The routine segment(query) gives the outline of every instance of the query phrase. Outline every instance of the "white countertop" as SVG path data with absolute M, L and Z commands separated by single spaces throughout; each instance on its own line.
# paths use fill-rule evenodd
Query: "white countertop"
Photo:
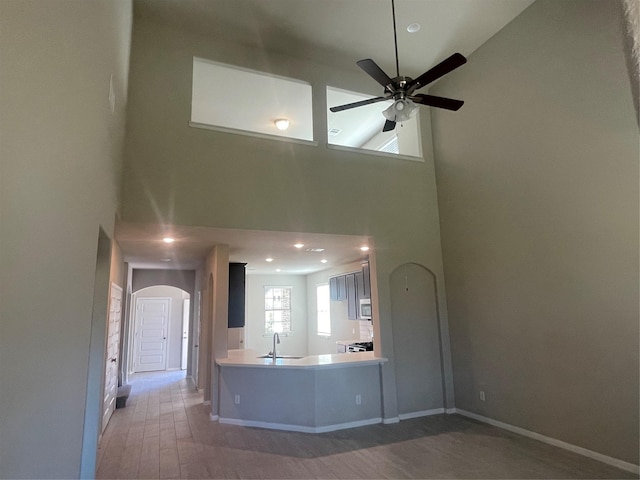
M 318 355 L 313 355 L 295 359 L 293 358 L 277 358 L 275 367 L 296 368 L 333 368 L 379 364 L 388 361 L 386 358 L 376 357 L 373 351 L 367 352 L 342 353 Z M 248 349 L 228 350 L 228 357 L 216 359 L 216 363 L 222 367 L 274 367 L 272 358 L 257 358 L 265 354 Z

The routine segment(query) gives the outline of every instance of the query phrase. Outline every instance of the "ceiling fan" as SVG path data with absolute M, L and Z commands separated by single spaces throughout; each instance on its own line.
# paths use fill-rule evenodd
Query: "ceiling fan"
M 382 113 L 386 119 L 383 129 L 383 133 L 395 129 L 396 123 L 408 120 L 412 111 L 416 108 L 416 104 L 431 106 L 456 111 L 460 109 L 464 101 L 413 92 L 429 84 L 464 64 L 467 60 L 461 53 L 455 53 L 437 65 L 427 71 L 415 79 L 400 75 L 399 68 L 394 0 L 391 0 L 394 32 L 395 55 L 397 76 L 392 79 L 371 59 L 364 59 L 355 63 L 384 88 L 384 96 L 372 98 L 365 100 L 333 107 L 329 107 L 331 112 L 337 112 L 387 100 L 394 100 L 393 104 Z

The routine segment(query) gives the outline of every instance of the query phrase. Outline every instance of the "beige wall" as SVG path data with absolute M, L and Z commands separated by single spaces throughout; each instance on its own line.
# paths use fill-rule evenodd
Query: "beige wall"
M 472 55 L 467 65 L 437 84 L 432 93 L 463 98 L 467 102 L 458 115 L 433 110 L 433 129 L 454 367 L 456 407 L 546 435 L 638 465 L 638 337 L 638 191 L 639 137 L 622 45 L 622 11 L 618 1 L 539 0 Z M 479 401 L 479 389 L 486 391 L 486 402 Z
M 336 70 L 304 61 L 296 61 L 223 43 L 218 40 L 157 25 L 148 21 L 136 19 L 132 51 L 131 90 L 123 190 L 123 220 L 251 229 L 373 235 L 376 244 L 382 354 L 392 360 L 383 367 L 386 417 L 393 418 L 397 415 L 393 373 L 393 348 L 389 302 L 389 274 L 400 263 L 415 262 L 429 267 L 442 282 L 438 215 L 428 114 L 422 113 L 424 162 L 405 161 L 328 149 L 326 143 L 325 89 L 327 84 L 346 89 L 361 89 L 365 78 L 355 70 Z M 300 145 L 193 128 L 189 128 L 192 56 L 200 57 L 309 81 L 313 84 L 315 133 L 319 146 Z M 443 318 L 446 323 L 446 309 L 443 305 Z M 439 290 L 444 300 L 444 284 Z
M 81 456 L 86 468 L 95 462 L 95 451 L 82 453 L 85 400 L 101 396 L 99 391 L 87 392 L 88 376 L 100 378 L 105 366 L 88 372 L 93 295 L 99 227 L 112 237 L 118 195 L 132 14 L 130 1 L 53 1 L 6 0 L 0 1 L 0 168 L 0 266 L 0 478 L 74 478 L 80 474 Z M 109 81 L 112 74 L 117 97 L 114 115 L 108 105 Z

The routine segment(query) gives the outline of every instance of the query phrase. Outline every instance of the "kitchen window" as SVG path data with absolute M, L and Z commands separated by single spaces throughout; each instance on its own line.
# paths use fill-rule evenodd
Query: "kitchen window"
M 317 285 L 317 334 L 320 336 L 325 336 L 327 337 L 331 335 L 330 303 L 330 290 L 328 284 Z
M 264 286 L 265 312 L 265 334 L 270 334 L 277 333 L 287 335 L 291 333 L 291 306 L 292 286 Z

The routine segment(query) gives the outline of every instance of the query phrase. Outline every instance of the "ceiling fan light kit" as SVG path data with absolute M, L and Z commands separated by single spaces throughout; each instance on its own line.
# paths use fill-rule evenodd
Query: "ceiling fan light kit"
M 392 10 L 396 66 L 397 76 L 392 79 L 371 59 L 364 59 L 355 63 L 384 88 L 384 96 L 376 97 L 361 101 L 338 106 L 331 107 L 330 111 L 334 113 L 387 100 L 394 100 L 393 104 L 382 113 L 386 120 L 382 132 L 386 132 L 395 129 L 396 123 L 407 121 L 418 104 L 456 111 L 462 107 L 464 101 L 423 94 L 414 94 L 415 91 L 431 83 L 457 68 L 466 63 L 466 58 L 461 53 L 455 53 L 415 79 L 400 75 L 399 68 L 394 0 L 391 0 Z

